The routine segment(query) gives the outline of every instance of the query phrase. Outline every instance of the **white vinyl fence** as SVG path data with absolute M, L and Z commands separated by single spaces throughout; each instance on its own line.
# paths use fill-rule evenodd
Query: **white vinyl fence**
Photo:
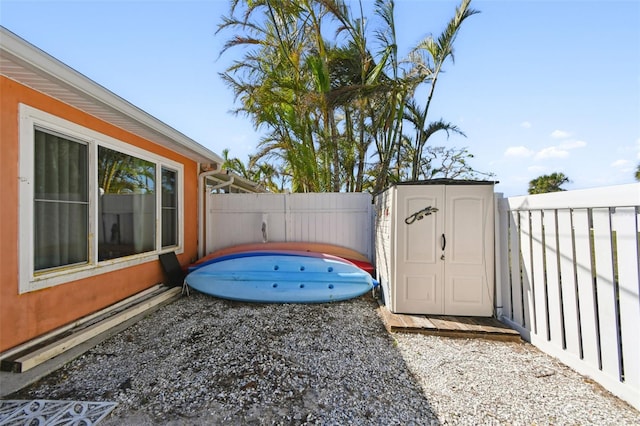
M 640 304 L 639 253 L 640 183 L 612 187 L 509 198 L 497 198 L 497 290 L 499 294 L 497 313 L 499 318 L 519 331 L 524 338 L 577 371 L 594 379 L 610 391 L 640 409 Z
M 207 198 L 206 252 L 210 253 L 224 247 L 245 243 L 297 241 L 332 244 L 354 249 L 373 260 L 372 196 L 367 193 L 328 193 L 282 194 L 256 193 L 254 194 L 210 194 Z

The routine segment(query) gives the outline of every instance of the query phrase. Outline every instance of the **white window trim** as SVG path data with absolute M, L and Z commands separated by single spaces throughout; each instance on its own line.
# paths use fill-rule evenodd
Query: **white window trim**
M 19 225 L 18 243 L 19 257 L 19 290 L 20 294 L 79 280 L 100 274 L 106 273 L 157 260 L 160 253 L 171 251 L 182 254 L 184 250 L 184 165 L 179 163 L 40 110 L 21 103 L 19 109 Z M 88 169 L 89 177 L 89 259 L 87 264 L 64 267 L 50 271 L 34 273 L 33 221 L 34 217 L 34 140 L 36 127 L 51 130 L 88 144 L 89 165 Z M 156 250 L 126 257 L 101 261 L 97 260 L 98 248 L 97 232 L 98 214 L 98 192 L 96 185 L 98 146 L 102 146 L 155 163 L 157 172 L 156 185 Z M 177 171 L 178 211 L 178 246 L 161 248 L 161 225 L 161 176 L 160 171 L 162 167 Z
M 182 173 L 178 170 L 171 167 L 166 164 L 157 164 L 156 174 L 159 181 L 157 185 L 159 187 L 159 191 L 162 191 L 162 169 L 168 170 L 174 172 L 176 175 L 176 191 L 179 191 L 178 195 L 176 212 L 178 215 L 178 228 L 176 231 L 178 234 L 177 239 L 179 247 L 183 247 L 183 243 L 182 236 L 183 232 L 182 210 L 181 211 L 182 203 Z M 176 246 L 170 246 L 162 247 L 162 236 L 159 231 L 156 235 L 156 246 L 162 251 L 169 251 Z M 156 210 L 162 213 L 163 209 L 162 202 L 162 193 L 159 194 L 161 195 L 156 198 L 157 203 Z M 162 229 L 161 218 L 158 226 Z

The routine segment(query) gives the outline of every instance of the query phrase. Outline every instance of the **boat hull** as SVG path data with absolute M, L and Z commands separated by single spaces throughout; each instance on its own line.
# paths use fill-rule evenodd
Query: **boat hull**
M 319 257 L 261 253 L 253 257 L 246 253 L 239 257 L 233 257 L 206 265 L 195 270 L 185 277 L 187 284 L 192 288 L 203 293 L 230 300 L 267 303 L 321 303 L 351 299 L 362 295 L 373 288 L 373 281 L 370 275 L 356 266 L 341 260 Z
M 263 250 L 286 250 L 303 251 L 320 253 L 324 253 L 349 259 L 368 261 L 368 259 L 364 254 L 352 249 L 336 245 L 324 243 L 304 242 L 292 241 L 294 242 L 276 242 L 254 243 L 249 243 L 226 247 L 217 250 L 209 254 L 204 258 L 212 258 L 236 253 Z
M 232 246 L 217 250 L 200 259 L 195 263 L 189 266 L 189 270 L 192 271 L 204 265 L 217 262 L 227 259 L 236 255 L 243 255 L 255 253 L 289 254 L 300 255 L 304 255 L 320 257 L 336 257 L 352 263 L 374 276 L 374 267 L 364 255 L 352 249 L 334 245 L 322 243 L 298 242 L 269 242 L 265 243 L 251 243 Z

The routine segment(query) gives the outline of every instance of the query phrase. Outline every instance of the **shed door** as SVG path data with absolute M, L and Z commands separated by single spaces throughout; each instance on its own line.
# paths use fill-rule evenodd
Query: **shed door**
M 397 194 L 397 206 L 396 279 L 394 303 L 396 312 L 411 313 L 443 313 L 444 307 L 443 278 L 444 266 L 440 258 L 442 254 L 440 248 L 435 242 L 439 241 L 443 228 L 444 186 L 399 186 Z M 437 207 L 439 211 L 407 225 L 405 219 L 427 207 Z
M 491 316 L 493 312 L 493 219 L 493 187 L 489 185 L 460 186 L 456 185 L 399 186 L 397 198 L 397 249 L 394 312 L 421 314 L 475 316 Z M 405 218 L 428 206 L 437 207 L 438 211 L 410 224 L 405 223 Z
M 446 240 L 444 266 L 444 313 L 448 315 L 491 316 L 493 312 L 493 240 L 494 223 L 493 212 L 493 186 L 460 186 L 452 185 L 446 187 L 446 203 L 445 236 Z

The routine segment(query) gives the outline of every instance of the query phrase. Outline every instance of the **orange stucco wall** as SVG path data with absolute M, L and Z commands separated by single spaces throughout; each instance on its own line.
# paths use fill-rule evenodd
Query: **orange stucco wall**
M 19 122 L 18 111 L 20 102 L 175 161 L 184 164 L 184 217 L 185 248 L 179 259 L 182 264 L 186 264 L 197 257 L 197 163 L 157 144 L 134 135 L 0 75 L 0 195 L 0 352 L 103 308 L 163 281 L 164 277 L 159 261 L 156 260 L 118 271 L 95 275 L 89 278 L 23 294 L 18 294 L 18 275 L 19 265 L 18 240 Z

